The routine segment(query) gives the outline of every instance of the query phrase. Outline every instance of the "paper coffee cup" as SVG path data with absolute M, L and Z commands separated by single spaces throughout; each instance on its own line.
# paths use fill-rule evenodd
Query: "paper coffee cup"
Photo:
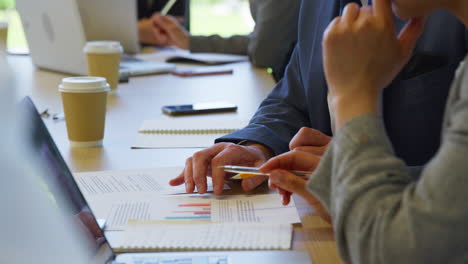
M 59 91 L 61 92 L 68 135 L 72 147 L 91 147 L 102 146 L 104 135 L 105 119 L 106 113 L 107 95 L 110 90 L 105 78 L 99 77 L 72 77 L 68 78 L 64 78 L 59 86 Z
M 0 53 L 3 53 L 7 51 L 7 46 L 8 28 L 8 23 L 3 21 L 0 21 Z
M 90 41 L 92 42 L 87 42 L 84 48 L 84 52 L 87 58 L 88 72 L 88 76 L 97 76 L 106 78 L 106 79 L 109 84 L 111 89 L 114 91 L 117 89 L 119 80 L 119 73 L 120 59 L 123 49 L 119 42 L 113 41 Z

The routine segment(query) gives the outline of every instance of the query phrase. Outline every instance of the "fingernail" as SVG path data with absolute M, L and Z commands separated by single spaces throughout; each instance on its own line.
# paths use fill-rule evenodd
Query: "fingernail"
M 250 188 L 248 189 L 253 189 L 257 186 L 256 185 L 254 181 L 250 179 L 246 179 L 247 181 L 247 186 Z
M 275 187 L 273 183 L 269 180 L 268 181 L 268 186 L 270 190 L 275 190 Z
M 185 183 L 186 191 L 190 193 L 193 191 L 193 184 L 189 183 Z

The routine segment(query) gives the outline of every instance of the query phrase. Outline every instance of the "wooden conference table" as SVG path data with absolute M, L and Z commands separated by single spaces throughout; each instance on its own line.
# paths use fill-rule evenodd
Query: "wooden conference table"
M 53 121 L 52 118 L 45 119 L 46 124 L 71 170 L 75 172 L 183 166 L 186 159 L 199 149 L 144 149 L 134 150 L 130 148 L 135 139 L 136 133 L 144 119 L 170 118 L 161 113 L 161 106 L 171 104 L 180 104 L 196 102 L 227 101 L 238 105 L 238 113 L 222 114 L 218 116 L 235 117 L 248 120 L 255 112 L 258 106 L 274 86 L 274 81 L 265 69 L 254 68 L 247 61 L 226 66 L 234 69 L 234 75 L 229 75 L 183 78 L 165 74 L 131 78 L 129 83 L 120 85 L 116 94 L 109 96 L 104 142 L 103 148 L 73 149 L 68 144 L 65 121 Z M 14 87 L 20 97 L 27 95 L 31 96 L 39 111 L 47 109 L 50 114 L 62 112 L 61 98 L 58 89 L 58 84 L 66 75 L 36 69 L 32 64 L 30 57 L 10 56 L 8 60 L 14 79 Z M 331 226 L 319 218 L 302 198 L 294 197 L 303 224 L 294 227 L 293 249 L 307 251 L 315 264 L 330 263 L 342 263 L 338 255 Z M 183 117 L 184 118 L 208 118 L 205 116 Z

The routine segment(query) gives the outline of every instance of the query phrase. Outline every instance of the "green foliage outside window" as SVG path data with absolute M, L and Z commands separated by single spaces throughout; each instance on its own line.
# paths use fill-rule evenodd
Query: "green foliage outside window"
M 15 1 L 13 0 L 0 0 L 0 10 L 4 10 L 10 8 L 14 8 L 15 6 Z
M 222 36 L 229 36 L 237 34 L 247 34 L 251 32 L 253 27 L 253 22 L 251 18 L 248 0 L 191 0 L 191 33 L 195 35 L 207 35 L 218 34 Z
M 253 22 L 250 15 L 249 5 L 248 0 L 191 0 L 191 33 L 195 35 L 205 35 L 218 34 L 222 36 L 230 36 L 236 34 L 247 34 L 251 32 L 253 27 Z M 9 21 L 9 32 L 8 43 L 9 47 L 15 47 L 22 48 L 27 46 L 26 40 L 23 31 L 22 25 L 18 13 L 15 9 L 15 0 L 0 0 L 0 21 L 5 20 Z M 39 0 L 29 0 L 32 1 L 41 1 Z

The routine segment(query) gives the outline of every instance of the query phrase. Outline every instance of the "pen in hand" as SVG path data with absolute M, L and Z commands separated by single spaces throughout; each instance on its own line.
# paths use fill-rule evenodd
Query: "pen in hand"
M 160 13 L 162 16 L 166 16 L 175 3 L 177 1 L 175 0 L 169 0 L 163 8 Z
M 239 180 L 248 178 L 256 176 L 270 176 L 270 174 L 268 173 L 263 173 L 259 171 L 259 168 L 253 167 L 237 166 L 229 165 L 226 165 L 222 166 L 217 167 L 227 172 L 235 173 L 239 174 L 230 178 L 232 179 Z M 312 172 L 308 171 L 289 171 L 292 173 L 302 178 L 309 178 L 312 174 Z

